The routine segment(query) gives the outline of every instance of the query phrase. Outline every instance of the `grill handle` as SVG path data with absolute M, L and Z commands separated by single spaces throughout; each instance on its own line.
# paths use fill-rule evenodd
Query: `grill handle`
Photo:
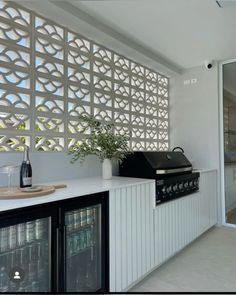
M 183 148 L 176 146 L 178 147 L 174 147 L 172 151 L 173 152 L 177 150 L 180 150 L 183 154 L 184 152 Z

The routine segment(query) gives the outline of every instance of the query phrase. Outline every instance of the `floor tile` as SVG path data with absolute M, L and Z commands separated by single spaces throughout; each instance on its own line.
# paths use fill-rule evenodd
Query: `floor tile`
M 203 235 L 184 249 L 174 257 L 154 271 L 146 278 L 130 290 L 133 292 L 214 292 L 236 292 L 236 229 L 224 227 L 216 227 Z

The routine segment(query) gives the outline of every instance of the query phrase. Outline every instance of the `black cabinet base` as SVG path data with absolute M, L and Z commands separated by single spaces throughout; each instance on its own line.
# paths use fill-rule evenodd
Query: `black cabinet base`
M 0 213 L 0 293 L 17 294 L 46 294 L 81 294 L 106 293 L 109 289 L 109 250 L 108 246 L 109 236 L 109 197 L 108 192 L 105 192 L 96 194 L 80 197 L 23 208 L 5 211 Z M 73 275 L 75 280 L 70 280 Z

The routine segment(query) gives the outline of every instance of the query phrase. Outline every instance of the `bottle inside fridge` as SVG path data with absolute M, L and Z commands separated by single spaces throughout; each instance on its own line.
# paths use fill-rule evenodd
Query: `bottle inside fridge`
M 50 223 L 50 218 L 43 218 L 6 227 L 0 228 L 0 292 L 45 292 L 50 291 L 50 270 L 49 260 Z
M 101 215 L 101 205 L 97 205 L 95 206 L 87 207 L 67 212 L 65 216 L 66 232 L 66 292 L 95 292 L 101 288 Z

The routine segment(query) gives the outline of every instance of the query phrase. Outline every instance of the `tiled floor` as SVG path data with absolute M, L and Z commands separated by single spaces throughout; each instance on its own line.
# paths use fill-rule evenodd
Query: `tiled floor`
M 136 286 L 129 291 L 132 292 L 218 292 L 236 292 L 236 229 L 230 228 L 223 227 L 219 228 L 215 228 L 209 231 L 194 242 L 151 274 Z

